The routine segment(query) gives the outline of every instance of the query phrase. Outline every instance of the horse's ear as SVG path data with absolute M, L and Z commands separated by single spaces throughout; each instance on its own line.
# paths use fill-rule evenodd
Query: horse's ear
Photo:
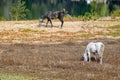
M 66 9 L 64 7 L 63 11 L 66 12 Z
M 66 14 L 68 14 L 68 12 L 64 7 L 63 12 Z
M 62 11 L 65 13 L 66 13 L 66 9 L 64 7 Z

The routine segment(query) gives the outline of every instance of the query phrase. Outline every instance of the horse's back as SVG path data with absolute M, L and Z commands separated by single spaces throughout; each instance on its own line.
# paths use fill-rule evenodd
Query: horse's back
M 87 48 L 95 47 L 95 43 L 94 42 L 90 42 L 89 44 L 88 42 Z
M 104 44 L 101 42 L 90 42 L 87 46 L 87 48 L 85 48 L 91 52 L 98 52 L 99 53 L 102 48 L 102 51 L 104 51 Z
M 96 42 L 96 46 L 99 48 L 105 47 L 103 46 L 105 45 L 101 42 Z
M 96 52 L 96 50 L 95 43 L 91 42 L 87 45 L 86 51 L 87 50 L 91 52 Z
M 46 18 L 47 17 L 50 17 L 52 15 L 52 11 L 49 11 L 45 13 Z
M 47 18 L 54 19 L 64 17 L 65 13 L 62 11 L 50 11 L 46 12 L 44 16 Z

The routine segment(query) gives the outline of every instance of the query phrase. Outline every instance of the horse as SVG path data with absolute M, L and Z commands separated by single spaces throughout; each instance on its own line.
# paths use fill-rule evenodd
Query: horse
M 92 52 L 94 55 L 95 61 L 96 59 L 96 55 L 95 57 L 96 53 L 97 53 L 99 57 L 100 61 L 100 64 L 102 64 L 103 54 L 105 46 L 102 42 L 92 42 L 88 43 L 88 44 L 85 50 L 83 57 L 84 57 L 84 61 L 88 61 L 88 59 L 90 63 L 91 59 L 91 57 L 90 56 Z
M 49 21 L 51 23 L 51 27 L 53 27 L 52 20 L 53 19 L 59 19 L 61 22 L 61 29 L 63 27 L 63 23 L 64 23 L 63 19 L 64 17 L 67 13 L 64 11 L 53 11 L 55 12 L 51 11 L 49 11 L 43 15 L 39 21 L 39 27 L 41 25 L 45 18 L 46 20 L 47 18 L 46 27 L 47 27 Z

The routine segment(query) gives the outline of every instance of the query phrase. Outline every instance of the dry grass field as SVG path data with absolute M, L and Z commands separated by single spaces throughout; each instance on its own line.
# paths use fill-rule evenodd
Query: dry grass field
M 53 22 L 54 26 L 53 28 L 48 27 L 44 27 L 45 23 L 44 22 L 42 26 L 38 27 L 38 21 L 20 21 L 16 22 L 12 21 L 1 21 L 0 24 L 0 79 L 3 80 L 120 80 L 120 57 L 119 59 L 120 53 L 120 21 L 87 21 L 85 22 L 81 21 L 69 22 L 65 22 L 64 26 L 61 30 L 59 27 L 60 22 Z M 92 41 L 94 42 L 99 41 L 104 42 L 105 46 L 105 51 L 103 57 L 103 65 L 99 64 L 99 60 L 95 61 L 93 57 L 91 63 L 84 62 L 82 56 L 87 44 Z

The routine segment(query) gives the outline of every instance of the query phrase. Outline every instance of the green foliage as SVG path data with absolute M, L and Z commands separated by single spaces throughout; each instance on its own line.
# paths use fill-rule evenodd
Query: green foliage
M 28 15 L 26 14 L 31 15 L 27 13 L 30 13 L 30 11 L 26 8 L 25 3 L 23 0 L 21 3 L 21 0 L 18 0 L 17 3 L 12 5 L 11 8 L 11 15 L 10 13 L 11 19 L 18 21 L 16 20 L 25 19 L 27 16 Z
M 6 19 L 4 17 L 0 17 L 0 21 L 5 21 Z
M 88 20 L 92 19 L 92 15 L 89 13 L 87 11 L 83 17 L 84 20 Z
M 97 13 L 96 12 L 92 12 L 92 10 L 89 14 L 87 11 L 83 17 L 84 20 L 92 20 L 90 19 L 95 20 L 99 17 Z
M 115 11 L 111 14 L 112 19 L 113 18 L 120 17 L 120 10 L 117 10 Z
M 109 10 L 107 5 L 105 4 L 101 6 L 100 12 L 100 16 L 104 16 L 102 17 L 107 16 L 109 15 Z
M 97 3 L 94 1 L 90 4 L 91 8 L 91 13 L 94 19 L 95 18 L 96 19 L 99 15 L 101 17 L 102 15 L 102 17 L 110 15 L 109 14 L 109 12 L 108 5 L 104 3 Z
M 48 11 L 53 11 L 65 9 L 63 10 L 68 11 L 68 13 L 72 16 L 78 17 L 79 16 L 86 16 L 83 18 L 92 19 L 96 19 L 99 15 L 100 17 L 109 16 L 111 13 L 112 12 L 116 10 L 119 10 L 120 8 L 119 6 L 120 2 L 119 0 L 108 0 L 106 1 L 110 4 L 108 4 L 104 2 L 106 0 L 94 0 L 89 4 L 87 4 L 86 0 L 77 0 L 79 1 L 73 0 L 11 0 L 5 1 L 7 0 L 2 0 L 0 3 L 0 18 L 3 17 L 7 20 L 11 19 L 14 20 L 31 19 L 37 19 L 41 17 L 45 13 Z M 8 7 L 11 6 L 11 8 Z

